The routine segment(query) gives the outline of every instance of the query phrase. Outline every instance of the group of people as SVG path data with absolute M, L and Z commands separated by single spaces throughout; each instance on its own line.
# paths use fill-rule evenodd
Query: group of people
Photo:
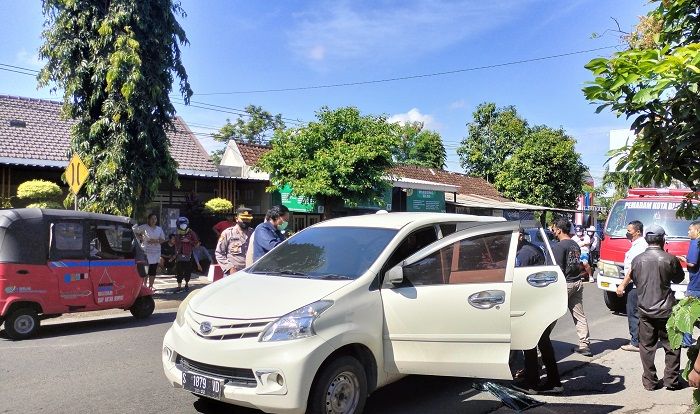
M 148 215 L 147 223 L 134 227 L 134 233 L 146 257 L 146 272 L 144 272 L 143 284 L 152 289 L 159 268 L 163 273 L 175 273 L 178 286 L 176 291 L 183 290 L 182 283 L 185 282 L 184 291 L 189 290 L 189 283 L 193 269 L 206 274 L 212 262 L 212 258 L 195 231 L 191 229 L 187 217 L 179 217 L 176 222 L 177 230 L 166 238 L 164 231 L 158 224 L 158 216 L 154 213 Z M 239 208 L 236 212 L 227 214 L 226 219 L 214 225 L 212 229 L 218 237 L 218 241 L 215 252 L 215 257 L 225 276 L 232 274 L 246 267 L 280 243 L 285 240 L 284 232 L 288 225 L 289 211 L 287 207 L 279 205 L 271 208 L 267 213 L 264 221 L 255 230 L 250 226 L 253 219 L 252 210 L 244 207 Z
M 643 223 L 633 220 L 627 227 L 627 237 L 632 243 L 624 262 L 624 278 L 616 293 L 620 296 L 627 294 L 627 311 L 630 339 L 630 343 L 622 346 L 623 350 L 639 352 L 643 371 L 642 386 L 649 391 L 664 387 L 669 390 L 678 390 L 684 387 L 680 375 L 680 349 L 671 349 L 666 326 L 676 300 L 670 285 L 682 282 L 685 276 L 680 261 L 686 262 L 690 278 L 686 293 L 687 296 L 700 297 L 700 277 L 699 254 L 700 220 L 690 224 L 688 234 L 691 240 L 687 255 L 675 256 L 664 251 L 666 232 L 660 225 L 651 225 L 645 231 Z M 571 224 L 568 220 L 561 218 L 554 221 L 550 229 L 558 241 L 552 247 L 554 258 L 564 274 L 567 283 L 568 307 L 576 326 L 580 344 L 571 351 L 587 356 L 591 356 L 588 326 L 583 307 L 582 270 L 584 275 L 588 274 L 581 243 L 583 238 L 570 238 L 569 233 Z M 524 352 L 524 369 L 516 372 L 514 387 L 530 394 L 563 392 L 550 335 L 555 322 L 543 332 L 536 348 Z M 544 253 L 528 243 L 522 233 L 520 239 L 516 261 L 517 266 L 531 266 L 545 263 Z M 663 378 L 659 380 L 654 362 L 658 342 L 665 350 L 665 368 Z M 688 376 L 690 386 L 700 387 L 700 357 Z M 546 380 L 540 382 L 540 371 L 538 361 L 538 347 L 546 370 Z M 690 346 L 693 342 L 691 334 L 684 336 L 684 346 Z

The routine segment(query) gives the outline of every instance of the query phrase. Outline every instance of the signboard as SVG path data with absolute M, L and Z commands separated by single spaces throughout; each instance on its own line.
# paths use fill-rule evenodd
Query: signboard
M 288 184 L 279 190 L 281 197 L 281 201 L 282 205 L 286 206 L 291 212 L 316 213 L 316 201 L 312 198 L 298 197 L 292 195 L 292 189 Z
M 407 211 L 412 212 L 445 212 L 445 199 L 444 192 L 440 191 L 407 189 Z
M 353 208 L 362 209 L 383 209 L 391 212 L 392 202 L 392 188 L 387 188 L 382 195 L 382 202 L 380 203 L 372 202 L 371 200 L 367 199 L 361 201 Z
M 81 187 L 87 179 L 88 173 L 88 169 L 77 154 L 73 155 L 65 172 L 66 180 L 72 193 L 77 194 Z

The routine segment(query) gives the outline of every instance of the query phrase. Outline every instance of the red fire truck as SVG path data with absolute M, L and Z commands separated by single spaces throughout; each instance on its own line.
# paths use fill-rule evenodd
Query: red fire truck
M 626 297 L 619 298 L 615 293 L 624 276 L 623 269 L 625 253 L 629 250 L 631 243 L 626 237 L 626 227 L 629 222 L 636 220 L 642 222 L 645 228 L 653 224 L 662 226 L 665 230 L 667 243 L 665 250 L 674 255 L 686 255 L 689 246 L 688 228 L 691 221 L 677 218 L 676 213 L 680 203 L 690 190 L 686 189 L 651 188 L 634 188 L 629 190 L 628 196 L 616 202 L 609 213 L 604 230 L 600 250 L 600 258 L 597 266 L 598 270 L 597 284 L 599 288 L 603 289 L 605 304 L 612 311 L 625 312 Z M 688 281 L 686 271 L 686 279 L 681 284 L 671 286 L 678 298 L 683 297 Z

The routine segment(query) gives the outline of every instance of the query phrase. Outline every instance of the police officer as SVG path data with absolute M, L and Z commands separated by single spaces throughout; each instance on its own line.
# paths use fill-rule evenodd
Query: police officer
M 253 217 L 249 208 L 242 207 L 236 210 L 236 225 L 228 228 L 222 232 L 216 247 L 215 254 L 216 259 L 222 269 L 224 277 L 244 268 L 246 264 L 246 256 L 249 245 L 249 240 L 254 230 L 250 226 Z

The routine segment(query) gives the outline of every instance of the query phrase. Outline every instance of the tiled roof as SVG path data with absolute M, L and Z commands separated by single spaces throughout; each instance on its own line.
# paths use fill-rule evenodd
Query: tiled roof
M 459 190 L 458 193 L 468 195 L 470 194 L 487 197 L 499 201 L 511 201 L 502 196 L 494 187 L 482 178 L 469 176 L 461 173 L 447 171 L 431 168 L 407 165 L 401 165 L 393 167 L 389 171 L 390 174 L 397 176 L 458 186 Z
M 60 115 L 61 103 L 55 101 L 0 95 L 0 163 L 11 163 L 24 165 L 57 166 L 67 166 L 71 120 L 63 120 Z M 217 168 L 210 160 L 206 151 L 181 118 L 176 117 L 174 121 L 175 131 L 167 132 L 171 142 L 171 153 L 176 162 L 181 173 L 185 172 L 189 175 L 208 174 L 216 175 Z
M 262 155 L 269 151 L 271 148 L 268 146 L 244 143 L 236 141 L 237 146 L 241 155 L 248 166 L 255 166 Z

